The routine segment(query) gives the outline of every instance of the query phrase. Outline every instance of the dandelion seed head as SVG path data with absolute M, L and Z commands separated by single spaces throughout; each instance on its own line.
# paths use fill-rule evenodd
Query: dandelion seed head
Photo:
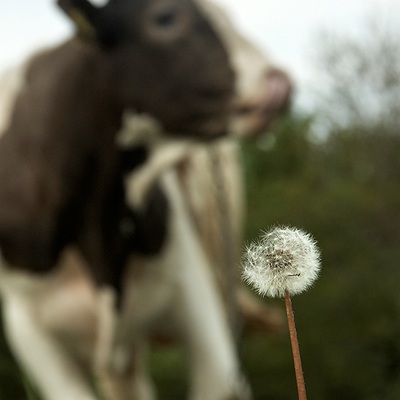
M 283 297 L 287 289 L 291 295 L 298 294 L 306 290 L 315 280 L 318 276 L 320 268 L 320 254 L 315 241 L 310 235 L 299 229 L 288 227 L 276 227 L 264 233 L 258 241 L 252 243 L 246 247 L 242 262 L 243 268 L 243 279 L 249 284 L 254 287 L 259 294 L 271 297 Z

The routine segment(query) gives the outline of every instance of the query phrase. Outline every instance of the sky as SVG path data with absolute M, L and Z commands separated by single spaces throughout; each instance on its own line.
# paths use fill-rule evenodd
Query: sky
M 384 21 L 393 21 L 400 26 L 400 0 L 394 0 L 212 0 L 223 5 L 242 32 L 249 37 L 265 52 L 291 75 L 299 91 L 307 91 L 307 87 L 315 80 L 312 48 L 322 30 L 338 32 L 343 35 L 356 32 L 370 17 L 377 16 Z M 2 34 L 0 38 L 0 72 L 9 66 L 21 61 L 35 49 L 51 43 L 57 43 L 70 34 L 71 26 L 54 4 L 56 0 L 0 0 L 0 23 Z

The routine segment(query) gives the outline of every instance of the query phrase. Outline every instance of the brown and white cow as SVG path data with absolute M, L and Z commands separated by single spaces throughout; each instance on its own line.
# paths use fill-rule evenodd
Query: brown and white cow
M 82 266 L 88 263 L 74 245 L 67 247 L 62 251 L 57 267 L 50 273 L 37 279 L 20 274 L 15 282 L 3 272 L 2 289 L 7 335 L 16 356 L 34 380 L 46 399 L 96 399 L 87 377 L 93 367 L 102 380 L 100 384 L 110 399 L 152 399 L 153 395 L 141 353 L 144 349 L 142 344 L 155 324 L 158 332 L 165 321 L 167 327 L 184 338 L 188 347 L 191 369 L 191 399 L 205 399 L 246 398 L 232 339 L 221 299 L 213 274 L 216 260 L 203 246 L 203 239 L 209 237 L 204 230 L 204 208 L 214 201 L 212 196 L 197 202 L 198 193 L 207 188 L 208 182 L 201 184 L 202 169 L 210 167 L 207 148 L 199 145 L 175 143 L 158 147 L 145 167 L 125 179 L 128 203 L 134 211 L 149 198 L 155 199 L 155 210 L 159 210 L 157 195 L 150 193 L 147 199 L 145 193 L 151 190 L 153 180 L 159 180 L 169 208 L 166 242 L 161 244 L 160 251 L 154 256 L 131 254 L 123 283 L 122 318 L 116 323 L 112 302 L 113 293 L 96 289 L 90 274 Z M 239 60 L 238 52 L 251 52 L 258 57 L 258 73 L 250 73 L 257 88 L 264 88 L 249 100 L 247 109 L 242 96 L 241 117 L 234 123 L 247 123 L 247 128 L 235 129 L 239 132 L 255 133 L 264 127 L 275 112 L 269 114 L 268 100 L 276 99 L 271 104 L 280 109 L 287 97 L 272 93 L 270 84 L 287 94 L 287 80 L 284 76 L 271 79 L 270 68 L 250 44 L 245 41 L 235 48 L 237 34 L 215 7 L 201 1 L 199 4 L 225 42 L 239 77 L 243 76 L 235 57 Z M 237 166 L 235 145 L 226 141 L 213 146 L 217 156 L 228 162 L 224 170 L 237 183 Z M 130 219 L 119 218 L 118 209 L 115 218 L 126 232 L 137 228 Z M 203 125 L 207 133 L 217 133 L 215 121 Z M 141 179 L 147 183 L 142 191 L 132 190 Z M 240 184 L 228 197 L 238 199 L 233 193 L 241 194 Z M 237 100 L 244 93 L 238 80 Z M 186 131 L 199 134 L 199 119 L 194 129 Z M 240 205 L 232 210 L 235 221 L 239 221 L 236 211 L 240 209 Z M 193 218 L 203 223 L 203 227 L 193 225 Z M 166 173 L 153 172 L 158 169 L 169 169 Z M 162 116 L 150 110 L 162 122 Z M 247 87 L 247 95 L 252 94 L 251 88 Z M 102 155 L 104 163 L 110 159 Z
M 3 256 L 10 264 L 41 272 L 47 271 L 53 267 L 61 250 L 68 244 L 76 242 L 93 268 L 92 272 L 99 284 L 115 279 L 110 274 L 120 246 L 114 232 L 101 232 L 117 227 L 102 224 L 112 225 L 113 217 L 118 211 L 116 194 L 108 195 L 119 167 L 118 152 L 112 150 L 116 134 L 121 126 L 123 113 L 128 109 L 149 112 L 161 121 L 167 131 L 211 137 L 225 133 L 232 93 L 233 76 L 225 50 L 211 26 L 191 1 L 185 0 L 134 0 L 113 0 L 100 9 L 83 0 L 59 1 L 72 17 L 81 20 L 83 14 L 92 29 L 86 28 L 96 41 L 96 46 L 73 39 L 32 59 L 25 75 L 25 86 L 15 104 L 10 123 L 1 139 L 0 240 Z

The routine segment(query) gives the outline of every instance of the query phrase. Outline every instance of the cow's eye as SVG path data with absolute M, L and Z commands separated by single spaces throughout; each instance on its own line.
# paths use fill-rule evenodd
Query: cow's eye
M 159 27 L 168 29 L 174 27 L 178 20 L 178 13 L 174 10 L 169 10 L 159 14 L 154 17 L 154 23 Z
M 159 42 L 171 42 L 185 35 L 190 25 L 191 18 L 189 10 L 174 4 L 164 4 L 167 2 L 158 2 L 150 9 L 149 9 L 145 19 L 145 33 L 149 39 Z

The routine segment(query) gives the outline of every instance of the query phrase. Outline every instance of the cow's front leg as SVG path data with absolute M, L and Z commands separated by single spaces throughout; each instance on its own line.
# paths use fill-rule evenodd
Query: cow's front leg
M 211 272 L 211 268 L 187 213 L 180 189 L 173 174 L 167 174 L 164 180 L 164 186 L 171 204 L 171 222 L 169 243 L 165 256 L 168 260 L 167 264 L 175 270 L 176 286 L 172 310 L 184 336 L 188 351 L 188 355 L 190 379 L 190 400 L 248 400 L 251 396 L 248 387 L 241 373 L 235 346 L 222 300 L 217 288 L 215 280 Z
M 226 315 L 212 276 L 206 272 L 207 265 L 198 253 L 195 258 L 191 259 L 187 269 L 183 270 L 181 276 L 181 281 L 175 307 L 179 323 L 185 339 L 187 350 L 191 384 L 190 400 L 247 400 L 251 398 L 250 391 L 240 369 L 232 334 L 229 328 Z
M 68 272 L 58 272 L 43 276 L 18 270 L 8 263 L 3 257 L 0 249 L 0 291 L 2 303 L 4 329 L 8 344 L 20 366 L 32 381 L 44 400 L 99 400 L 92 386 L 88 367 L 85 371 L 85 359 L 78 356 L 82 343 L 76 343 L 74 332 L 84 332 L 84 337 L 90 336 L 85 334 L 85 324 L 79 325 L 80 316 L 75 313 L 76 308 L 70 306 L 78 304 L 79 310 L 83 310 L 82 314 L 88 321 L 92 321 L 90 312 L 91 302 L 85 301 L 86 306 L 82 307 L 81 300 L 88 298 L 87 294 L 86 285 L 78 285 L 77 290 L 71 290 L 70 283 L 76 281 L 67 277 L 76 276 Z M 62 330 L 71 339 L 64 342 L 59 334 Z M 78 289 L 83 287 L 83 292 Z
M 37 319 L 37 314 L 28 298 L 14 296 L 15 298 L 8 298 L 3 300 L 3 308 L 4 326 L 9 345 L 19 363 L 38 388 L 41 395 L 45 400 L 98 400 L 86 376 L 70 356 L 67 351 Z

